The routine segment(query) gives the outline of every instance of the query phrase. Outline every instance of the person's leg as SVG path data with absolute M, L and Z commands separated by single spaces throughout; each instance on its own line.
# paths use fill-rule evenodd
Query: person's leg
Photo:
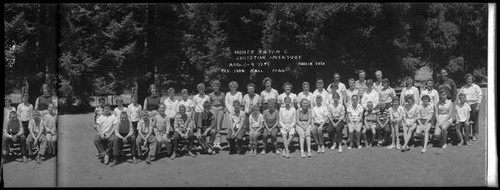
M 34 144 L 33 146 L 34 142 L 34 139 L 32 135 L 30 134 L 29 133 L 27 140 L 26 138 L 26 143 L 27 153 L 29 154 L 27 154 L 30 158 L 33 154 L 33 152 Z
M 311 130 L 313 125 L 309 125 L 306 127 L 305 134 L 305 138 L 307 146 L 307 152 L 308 152 L 307 154 L 309 157 L 312 156 L 311 151 L 312 151 L 311 148 Z
M 431 128 L 431 123 L 427 123 L 429 124 L 424 125 L 424 142 L 422 152 L 425 152 L 426 151 L 429 139 L 429 132 Z
M 150 136 L 149 136 L 147 140 L 149 143 L 149 150 L 150 148 L 148 156 L 151 157 L 155 157 L 156 155 L 156 151 L 158 144 L 158 142 L 156 138 L 154 138 L 156 137 L 152 135 Z M 178 139 L 173 138 L 175 139 L 174 142 Z M 173 152 L 175 152 L 174 150 Z
M 305 134 L 304 134 L 305 132 L 303 128 L 299 126 L 296 126 L 296 132 L 298 133 L 299 137 L 299 144 L 300 148 L 301 156 L 304 155 L 304 148 Z
M 476 111 L 477 103 L 469 105 L 471 109 L 470 116 L 470 121 L 473 121 L 474 123 L 473 127 L 472 128 L 472 136 L 474 136 L 477 140 L 478 130 L 479 122 L 478 124 L 479 111 Z
M 276 152 L 278 150 L 278 146 L 277 135 L 279 131 L 280 130 L 276 127 L 272 129 L 271 134 L 271 139 L 273 146 L 274 151 Z
M 442 140 L 441 138 L 442 142 L 441 141 L 442 145 L 442 148 L 446 148 L 447 146 L 447 131 L 450 126 L 451 126 L 451 122 L 449 121 L 445 121 L 445 122 L 442 126 Z
M 131 152 L 133 159 L 137 159 L 138 154 L 137 153 L 137 149 L 138 147 L 136 145 L 136 137 L 137 136 L 133 135 L 129 137 L 128 140 L 130 144 L 131 148 Z
M 136 134 L 137 136 L 138 132 L 137 127 L 138 121 L 133 121 L 132 123 L 132 127 L 135 135 Z M 173 126 L 172 124 L 171 126 Z
M 392 139 L 390 139 L 391 137 L 391 128 L 390 124 L 385 124 L 387 125 L 383 126 L 384 133 L 384 137 L 383 144 L 384 146 L 388 144 L 386 143 Z
M 402 127 L 402 123 L 401 121 L 397 121 L 396 123 L 395 121 L 395 125 L 393 129 L 395 132 L 395 144 L 397 149 L 401 148 L 400 147 L 399 131 L 399 128 Z
M 314 140 L 317 145 L 318 149 L 317 147 L 318 152 L 320 149 L 320 147 L 318 135 L 318 124 L 312 124 L 311 129 L 311 134 Z
M 464 124 L 463 128 L 464 127 L 465 136 L 464 140 L 465 138 L 465 144 L 468 145 L 469 141 L 470 131 L 470 127 L 469 123 L 464 123 L 463 126 Z
M 411 124 L 413 125 L 408 129 L 408 144 L 413 138 L 413 133 L 416 128 L 417 124 L 415 123 Z M 407 145 L 407 149 L 409 149 L 408 147 Z
M 355 126 L 353 124 L 349 123 L 347 124 L 348 126 L 348 142 L 349 144 L 348 149 L 351 149 L 353 145 L 354 141 L 353 142 L 354 136 Z
M 324 140 L 323 133 L 328 126 L 329 125 L 325 124 L 321 127 L 318 127 L 317 130 L 317 134 L 319 142 L 318 141 L 318 146 L 320 151 L 318 152 L 323 152 L 324 144 Z
M 46 136 L 42 134 L 39 138 L 39 148 L 38 155 L 43 156 L 45 156 L 45 153 L 47 149 L 47 141 Z
M 331 149 L 333 150 L 335 148 L 337 140 L 336 142 L 336 129 L 332 123 L 331 123 L 325 128 L 327 128 L 327 132 L 331 143 Z
M 366 125 L 362 125 L 361 128 L 361 132 L 360 130 L 361 134 L 361 137 L 365 144 L 366 147 L 368 144 L 366 136 L 367 127 Z M 359 140 L 358 145 L 359 147 L 361 142 Z
M 406 149 L 407 144 L 409 140 L 408 137 L 408 130 L 409 128 L 406 123 L 404 124 L 403 125 L 403 141 L 404 139 L 403 149 Z
M 190 151 L 190 153 L 193 147 L 194 141 L 194 135 L 193 131 L 189 131 L 188 134 L 188 140 L 187 138 L 188 142 L 188 151 Z
M 98 152 L 98 155 L 96 155 L 100 158 L 104 157 L 105 153 L 105 149 L 106 149 L 104 145 L 104 143 L 100 136 L 96 134 L 94 137 L 94 143 Z
M 4 134 L 2 137 L 2 156 L 5 156 L 8 151 L 9 148 L 12 140 L 9 138 L 7 138 Z
M 18 139 L 17 139 L 21 146 L 21 152 L 23 157 L 23 161 L 25 159 L 27 155 L 26 144 L 26 139 L 22 134 L 19 138 L 18 136 Z
M 359 124 L 355 125 L 355 130 L 357 143 L 357 147 L 360 148 L 362 147 L 360 141 L 362 127 L 362 123 L 357 123 Z
M 237 133 L 236 137 L 238 149 L 240 150 L 240 154 L 243 154 L 244 153 L 243 144 L 243 138 L 246 132 L 246 128 L 244 127 Z
M 335 140 L 337 147 L 338 145 L 339 151 L 342 151 L 342 142 L 343 134 L 342 132 L 344 128 L 344 124 L 341 120 L 341 122 L 339 122 L 335 130 L 336 130 L 336 136 Z
M 268 146 L 267 142 L 270 135 L 270 131 L 265 128 L 263 130 L 262 137 L 263 135 L 262 139 L 263 143 L 263 149 L 262 151 L 265 155 L 267 148 L 267 144 Z
M 462 129 L 466 128 L 464 126 L 464 122 L 458 122 L 455 127 L 455 130 L 458 137 L 460 141 L 458 145 L 459 146 L 461 146 L 464 142 L 464 138 L 468 138 L 468 136 L 463 136 Z
M 371 134 L 372 132 L 371 136 L 371 140 L 370 145 L 372 145 L 377 142 L 374 140 L 377 138 L 375 138 L 377 135 L 376 129 L 377 131 L 377 129 L 375 124 L 371 124 L 369 125 L 371 129 Z
M 232 134 L 233 134 L 232 128 L 231 130 L 229 127 L 228 132 L 226 136 L 226 140 L 228 141 L 229 145 L 229 154 L 234 154 L 235 152 L 235 139 Z
M 112 136 L 110 139 L 110 140 L 112 144 L 112 154 L 114 161 L 112 165 L 111 166 L 115 165 L 119 161 L 120 157 L 119 158 L 121 150 L 123 143 L 121 139 L 115 136 Z
M 29 121 L 21 121 L 24 133 L 25 140 L 26 139 L 27 139 L 30 134 L 29 125 Z
M 284 150 L 282 154 L 283 156 L 287 156 L 285 155 L 289 152 L 288 139 L 288 133 L 286 131 L 282 130 L 281 132 L 283 140 L 284 148 Z
M 138 152 L 135 154 L 142 157 L 142 146 L 145 140 L 146 139 L 143 139 L 139 134 L 136 138 L 135 143 L 136 151 Z

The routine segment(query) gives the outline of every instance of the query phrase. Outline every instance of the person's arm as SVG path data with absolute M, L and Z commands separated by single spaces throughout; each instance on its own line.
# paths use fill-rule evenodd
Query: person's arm
M 337 125 L 342 121 L 346 121 L 345 116 L 345 107 L 342 106 L 344 105 L 340 105 L 341 107 L 340 118 L 335 125 Z
M 19 122 L 19 132 L 17 134 L 16 133 L 14 137 L 16 138 L 24 134 L 25 132 L 23 127 L 22 126 L 21 122 Z
M 476 93 L 478 98 L 478 102 L 476 106 L 476 111 L 479 111 L 480 110 L 480 106 L 482 101 L 482 95 L 483 97 L 482 91 L 480 87 L 476 85 L 475 92 L 476 90 L 475 94 Z
M 140 122 L 143 120 L 139 120 L 141 121 L 138 121 L 137 128 L 138 133 L 137 136 L 142 138 L 143 139 L 147 140 L 147 139 L 142 133 L 142 131 L 141 133 L 143 127 L 145 127 L 143 122 Z
M 299 117 L 296 117 L 295 121 L 297 126 L 302 127 L 300 128 L 305 128 L 305 126 L 303 126 L 299 120 Z
M 295 127 L 296 122 L 297 124 L 296 120 L 297 116 L 295 115 L 297 114 L 296 110 L 295 110 L 292 115 L 292 122 L 291 126 L 294 127 Z
M 43 126 L 42 126 L 39 133 L 36 138 L 35 140 L 36 142 L 39 141 L 40 137 L 44 132 L 45 130 Z M 42 121 L 41 120 L 40 125 L 42 125 Z
M 129 126 L 129 132 L 125 138 L 131 137 L 134 133 L 133 126 L 132 128 L 133 125 L 131 121 L 129 119 L 129 124 L 130 128 Z
M 281 119 L 279 122 L 279 123 L 281 127 L 284 127 L 285 125 Z M 283 118 L 282 111 L 282 109 L 280 109 L 279 112 L 279 117 L 282 118 Z
M 147 110 L 147 98 L 145 98 L 143 107 L 144 107 L 145 110 Z
M 270 131 L 271 131 L 271 130 L 267 124 L 267 122 L 266 122 L 268 119 L 266 115 L 267 114 L 263 114 L 263 117 L 265 122 L 263 124 L 264 128 Z
M 39 105 L 39 98 L 37 98 L 35 102 L 35 106 L 34 109 L 37 110 Z
M 384 126 L 384 123 L 383 125 L 380 119 L 380 117 L 381 116 L 377 115 L 377 122 L 380 126 Z
M 224 98 L 225 107 L 224 108 L 224 112 L 229 113 L 230 111 L 231 106 L 232 104 L 230 103 L 229 96 L 226 95 Z M 228 93 L 230 93 L 229 91 Z
M 457 89 L 456 85 L 454 81 L 450 81 L 452 82 L 451 87 L 452 85 L 452 101 L 455 102 L 457 97 L 456 98 L 457 94 Z
M 119 132 L 119 128 L 121 121 L 119 121 L 118 120 L 117 125 L 114 126 L 114 130 L 115 136 L 116 136 L 121 139 L 125 139 L 124 138 Z
M 30 130 L 30 135 L 35 139 L 35 143 L 37 139 L 37 135 L 34 134 L 34 129 L 36 124 L 34 120 L 30 120 L 28 124 L 28 129 L 30 129 L 29 132 Z
M 400 104 L 400 105 L 404 105 L 405 104 L 404 100 L 405 90 L 406 92 L 406 87 L 402 89 L 404 90 L 401 91 L 400 98 L 400 102 L 399 100 Z

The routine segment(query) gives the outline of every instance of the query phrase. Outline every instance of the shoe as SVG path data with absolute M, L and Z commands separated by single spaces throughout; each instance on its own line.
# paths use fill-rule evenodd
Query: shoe
M 104 164 L 106 164 L 106 166 L 109 162 L 109 157 L 110 156 L 106 155 L 104 157 Z
M 146 163 L 149 164 L 151 163 L 151 159 L 149 155 L 148 155 L 146 159 Z
M 363 148 L 363 145 L 358 145 L 357 148 L 359 149 Z
M 421 151 L 421 153 L 425 153 L 426 152 L 426 148 L 423 148 Z
M 312 153 L 310 152 L 308 152 L 307 155 L 308 157 L 312 157 Z
M 213 149 L 220 150 L 222 149 L 219 143 L 215 143 L 215 146 L 214 144 Z
M 23 163 L 27 163 L 28 161 L 27 157 L 25 156 L 23 156 Z
M 176 154 L 174 151 L 171 156 L 168 158 L 171 160 L 175 159 L 177 155 Z
M 307 157 L 306 156 L 305 152 L 301 152 L 301 157 L 303 158 Z
M 40 155 L 36 155 L 38 156 L 35 158 L 35 160 L 39 165 L 41 163 L 41 159 Z
M 397 150 L 401 149 L 401 145 L 399 144 L 397 144 L 396 147 Z
M 280 150 L 279 149 L 275 149 L 277 150 L 275 151 L 277 155 L 280 155 Z
M 444 149 L 448 148 L 447 147 L 447 144 L 445 144 L 441 147 Z
M 288 151 L 286 154 L 286 158 L 290 158 L 290 155 Z
M 460 142 L 460 144 L 459 142 L 457 146 L 460 147 L 464 144 L 464 142 Z
M 394 143 L 393 145 L 392 143 L 391 145 L 386 148 L 389 149 L 394 149 L 395 147 Z
M 286 151 L 282 151 L 282 156 L 285 157 L 286 157 Z
M 118 162 L 116 158 L 111 164 L 110 167 L 113 167 L 118 164 L 116 163 Z
M 134 165 L 138 163 L 138 161 L 136 157 L 133 157 L 133 161 Z
M 325 146 L 323 144 L 322 149 L 322 153 L 325 153 Z
M 473 136 L 472 139 L 473 141 L 477 141 L 478 140 L 476 136 Z
M 265 150 L 263 150 L 259 153 L 262 155 L 265 155 L 266 154 Z
M 336 142 L 335 144 L 334 142 L 330 149 L 333 150 L 334 150 L 336 146 Z
M 348 150 L 351 150 L 352 148 L 352 146 L 348 146 Z
M 196 157 L 196 153 L 195 155 L 192 151 L 188 151 L 188 155 L 192 157 Z
M 338 150 L 339 153 L 343 152 L 343 149 L 341 145 Z

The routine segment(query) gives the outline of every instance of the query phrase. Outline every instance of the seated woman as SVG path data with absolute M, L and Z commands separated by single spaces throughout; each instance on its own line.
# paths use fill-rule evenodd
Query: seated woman
M 317 149 L 317 153 L 324 153 L 325 151 L 323 135 L 324 128 L 326 130 L 329 123 L 329 116 L 330 114 L 328 109 L 326 105 L 323 104 L 323 96 L 320 95 L 316 95 L 316 103 L 312 110 L 312 122 L 313 124 L 311 129 L 311 133 L 318 147 Z
M 426 151 L 427 146 L 429 138 L 429 132 L 432 126 L 432 122 L 434 117 L 434 110 L 435 106 L 430 103 L 431 99 L 429 95 L 425 94 L 422 97 L 422 103 L 419 107 L 419 113 L 420 117 L 417 120 L 418 125 L 416 130 L 415 133 L 419 136 L 424 135 L 424 139 L 423 148 L 421 151 L 423 153 L 427 152 Z
M 420 118 L 418 110 L 418 104 L 416 104 L 414 100 L 414 96 L 408 94 L 405 98 L 406 103 L 404 106 L 403 113 L 403 123 L 402 121 L 403 131 L 404 143 L 402 147 L 402 151 L 407 151 L 411 149 L 408 146 L 409 141 L 413 138 L 413 133 L 417 126 L 417 119 Z
M 311 157 L 312 156 L 311 151 L 311 132 L 312 124 L 311 113 L 310 104 L 308 99 L 304 98 L 305 99 L 301 99 L 299 106 L 299 111 L 297 111 L 297 119 L 296 123 L 297 123 L 295 128 L 297 132 L 299 135 L 299 142 L 301 154 L 302 159 L 303 158 L 307 157 L 306 156 L 304 149 L 304 140 L 306 141 L 307 145 L 307 156 Z
M 285 107 L 280 108 L 279 114 L 280 116 L 280 131 L 282 135 L 284 144 L 284 152 L 282 153 L 283 157 L 290 158 L 290 153 L 289 149 L 290 147 L 291 141 L 295 133 L 296 115 L 296 111 L 294 107 L 292 105 L 292 99 L 288 96 L 283 99 L 285 100 L 284 101 Z
M 277 134 L 279 130 L 278 126 L 279 124 L 279 112 L 276 108 L 276 99 L 272 98 L 268 100 L 268 107 L 263 113 L 264 120 L 263 139 L 263 149 L 261 153 L 261 154 L 265 154 L 266 153 L 267 145 L 269 137 L 271 138 L 271 142 L 273 146 L 273 149 L 276 154 L 280 153 L 277 146 Z
M 142 149 L 146 149 L 149 144 L 149 153 L 146 159 L 146 163 L 149 165 L 156 155 L 157 144 L 157 140 L 154 135 L 153 132 L 154 125 L 148 112 L 144 110 L 144 111 L 141 112 L 141 120 L 138 121 L 137 128 L 138 134 L 136 139 L 136 143 L 137 155 L 142 155 Z
M 253 105 L 251 108 L 251 113 L 249 116 L 249 132 L 250 142 L 251 156 L 255 156 L 257 154 L 258 138 L 261 134 L 261 130 L 264 126 L 264 120 L 263 115 L 259 112 L 261 108 L 257 105 Z
M 167 150 L 167 154 L 170 155 L 174 156 L 175 155 L 175 151 L 173 151 L 172 146 L 175 142 L 172 143 L 174 137 L 173 132 L 172 126 L 170 124 L 170 119 L 166 116 L 165 112 L 165 108 L 166 106 L 162 103 L 160 103 L 159 106 L 158 110 L 158 114 L 154 116 L 153 124 L 153 128 L 155 136 L 157 139 L 158 144 L 157 149 L 157 151 L 160 151 L 163 145 L 165 146 Z
M 42 124 L 41 118 L 39 110 L 35 110 L 33 113 L 33 117 L 29 122 L 29 127 L 30 133 L 27 139 L 26 138 L 26 143 L 28 151 L 28 156 L 33 156 L 33 154 L 37 154 L 36 159 L 35 159 L 37 163 L 40 163 L 42 158 L 45 156 L 45 152 L 47 148 L 47 140 L 45 136 L 45 130 Z M 37 149 L 35 150 L 37 151 L 33 152 L 33 148 Z
M 338 152 L 342 152 L 343 151 L 342 146 L 342 139 L 343 135 L 342 132 L 344 128 L 345 112 L 345 108 L 342 103 L 340 94 L 335 91 L 334 91 L 332 96 L 333 102 L 332 104 L 328 106 L 330 112 L 330 116 L 329 118 L 331 122 L 331 124 L 328 129 L 330 138 L 332 142 L 332 145 L 331 150 L 335 150 L 336 144 L 338 147 Z M 334 90 L 336 85 L 335 84 L 333 88 Z
M 351 100 L 352 104 L 348 105 L 347 112 L 347 124 L 349 132 L 349 144 L 348 149 L 352 149 L 353 144 L 353 137 L 355 131 L 356 133 L 356 142 L 358 149 L 362 148 L 360 144 L 360 134 L 362 126 L 362 115 L 364 110 L 362 106 L 358 103 L 358 95 L 352 95 Z
M 437 102 L 436 109 L 436 123 L 435 128 L 434 137 L 440 137 L 441 139 L 441 145 L 444 150 L 447 146 L 446 139 L 447 141 L 447 131 L 450 126 L 451 126 L 452 120 L 453 109 L 453 105 L 452 101 L 448 98 L 448 91 L 442 89 L 439 95 L 440 100 Z

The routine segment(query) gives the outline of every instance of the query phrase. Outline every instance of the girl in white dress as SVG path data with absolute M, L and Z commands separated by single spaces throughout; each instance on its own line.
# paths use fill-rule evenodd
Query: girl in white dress
M 404 105 L 403 114 L 403 131 L 404 143 L 402 149 L 402 151 L 407 151 L 411 149 L 408 146 L 408 142 L 409 142 L 413 135 L 413 133 L 417 126 L 417 124 L 416 120 L 419 118 L 418 105 L 415 103 L 414 98 L 412 95 L 407 95 L 404 100 L 408 103 Z
M 435 131 L 434 133 L 435 137 L 441 137 L 441 141 L 442 147 L 443 149 L 447 147 L 446 141 L 447 135 L 447 130 L 451 125 L 452 121 L 453 105 L 452 101 L 448 99 L 448 95 L 447 91 L 443 90 L 439 93 L 440 99 L 437 103 L 436 108 L 436 122 Z
M 399 151 L 401 144 L 400 146 L 399 133 L 399 128 L 402 124 L 403 111 L 403 107 L 399 105 L 399 100 L 398 98 L 394 98 L 391 105 L 392 106 L 389 110 L 390 119 L 392 135 L 392 141 L 391 145 L 386 148 L 389 149 L 393 149 L 396 147 Z

